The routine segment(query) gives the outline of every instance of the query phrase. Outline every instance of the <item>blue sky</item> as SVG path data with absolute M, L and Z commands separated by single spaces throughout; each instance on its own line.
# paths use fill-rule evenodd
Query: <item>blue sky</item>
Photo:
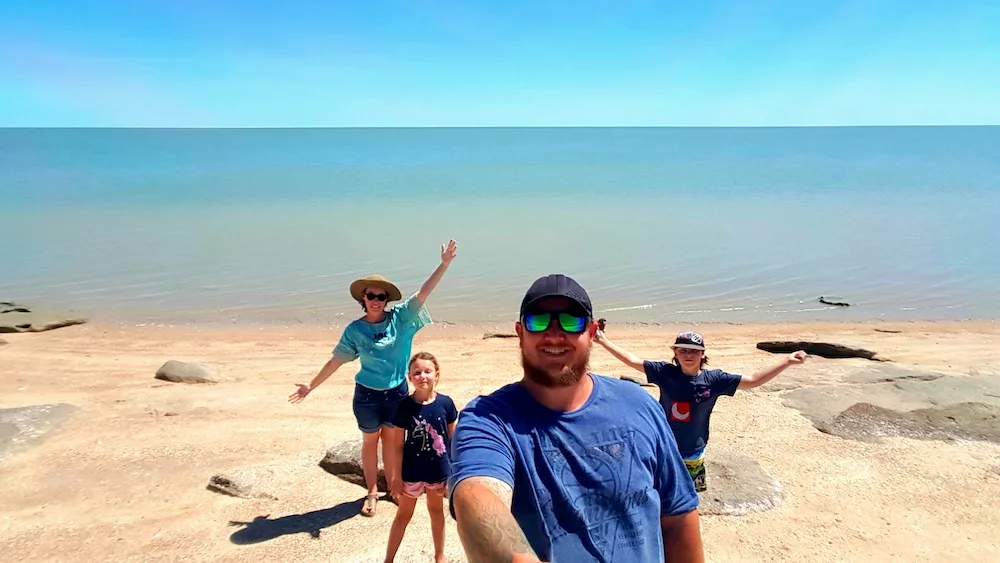
M 1000 0 L 926 1 L 754 1 L 650 2 L 635 0 L 597 1 L 301 1 L 297 2 L 160 0 L 15 2 L 0 3 L 0 126 L 300 127 L 305 126 L 598 126 L 623 125 L 718 126 L 962 124 L 1000 124 Z

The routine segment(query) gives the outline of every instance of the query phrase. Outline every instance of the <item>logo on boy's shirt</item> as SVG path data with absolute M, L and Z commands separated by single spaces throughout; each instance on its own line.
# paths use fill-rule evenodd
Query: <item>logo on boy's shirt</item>
M 690 422 L 691 414 L 690 403 L 686 402 L 671 401 L 670 412 L 670 416 L 671 420 L 681 422 Z
M 710 386 L 706 385 L 695 385 L 693 391 L 693 398 L 695 403 L 701 403 L 707 401 L 711 398 L 711 390 Z
M 373 333 L 373 340 L 377 342 L 386 337 L 386 332 L 380 332 L 378 333 Z

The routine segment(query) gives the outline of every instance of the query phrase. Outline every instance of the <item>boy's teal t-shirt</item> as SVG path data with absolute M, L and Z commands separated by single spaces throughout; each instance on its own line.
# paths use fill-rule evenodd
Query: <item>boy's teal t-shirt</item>
M 360 358 L 361 368 L 355 378 L 355 382 L 370 389 L 383 390 L 395 388 L 406 380 L 413 338 L 418 331 L 433 320 L 414 294 L 387 311 L 384 320 L 378 323 L 370 323 L 362 318 L 352 321 L 345 329 L 338 344 L 333 351 L 334 356 L 347 362 Z

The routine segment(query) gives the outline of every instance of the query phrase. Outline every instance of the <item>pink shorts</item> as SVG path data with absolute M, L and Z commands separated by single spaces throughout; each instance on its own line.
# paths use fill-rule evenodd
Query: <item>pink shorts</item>
M 418 498 L 426 491 L 439 490 L 444 488 L 445 483 L 409 482 L 403 481 L 402 493 L 412 498 Z

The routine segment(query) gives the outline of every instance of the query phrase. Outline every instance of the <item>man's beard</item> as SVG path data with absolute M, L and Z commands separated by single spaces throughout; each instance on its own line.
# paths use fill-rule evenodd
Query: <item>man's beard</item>
M 575 384 L 586 374 L 589 363 L 589 351 L 569 365 L 560 373 L 553 375 L 541 368 L 530 363 L 522 348 L 522 364 L 525 378 L 541 386 L 551 388 L 567 387 Z

